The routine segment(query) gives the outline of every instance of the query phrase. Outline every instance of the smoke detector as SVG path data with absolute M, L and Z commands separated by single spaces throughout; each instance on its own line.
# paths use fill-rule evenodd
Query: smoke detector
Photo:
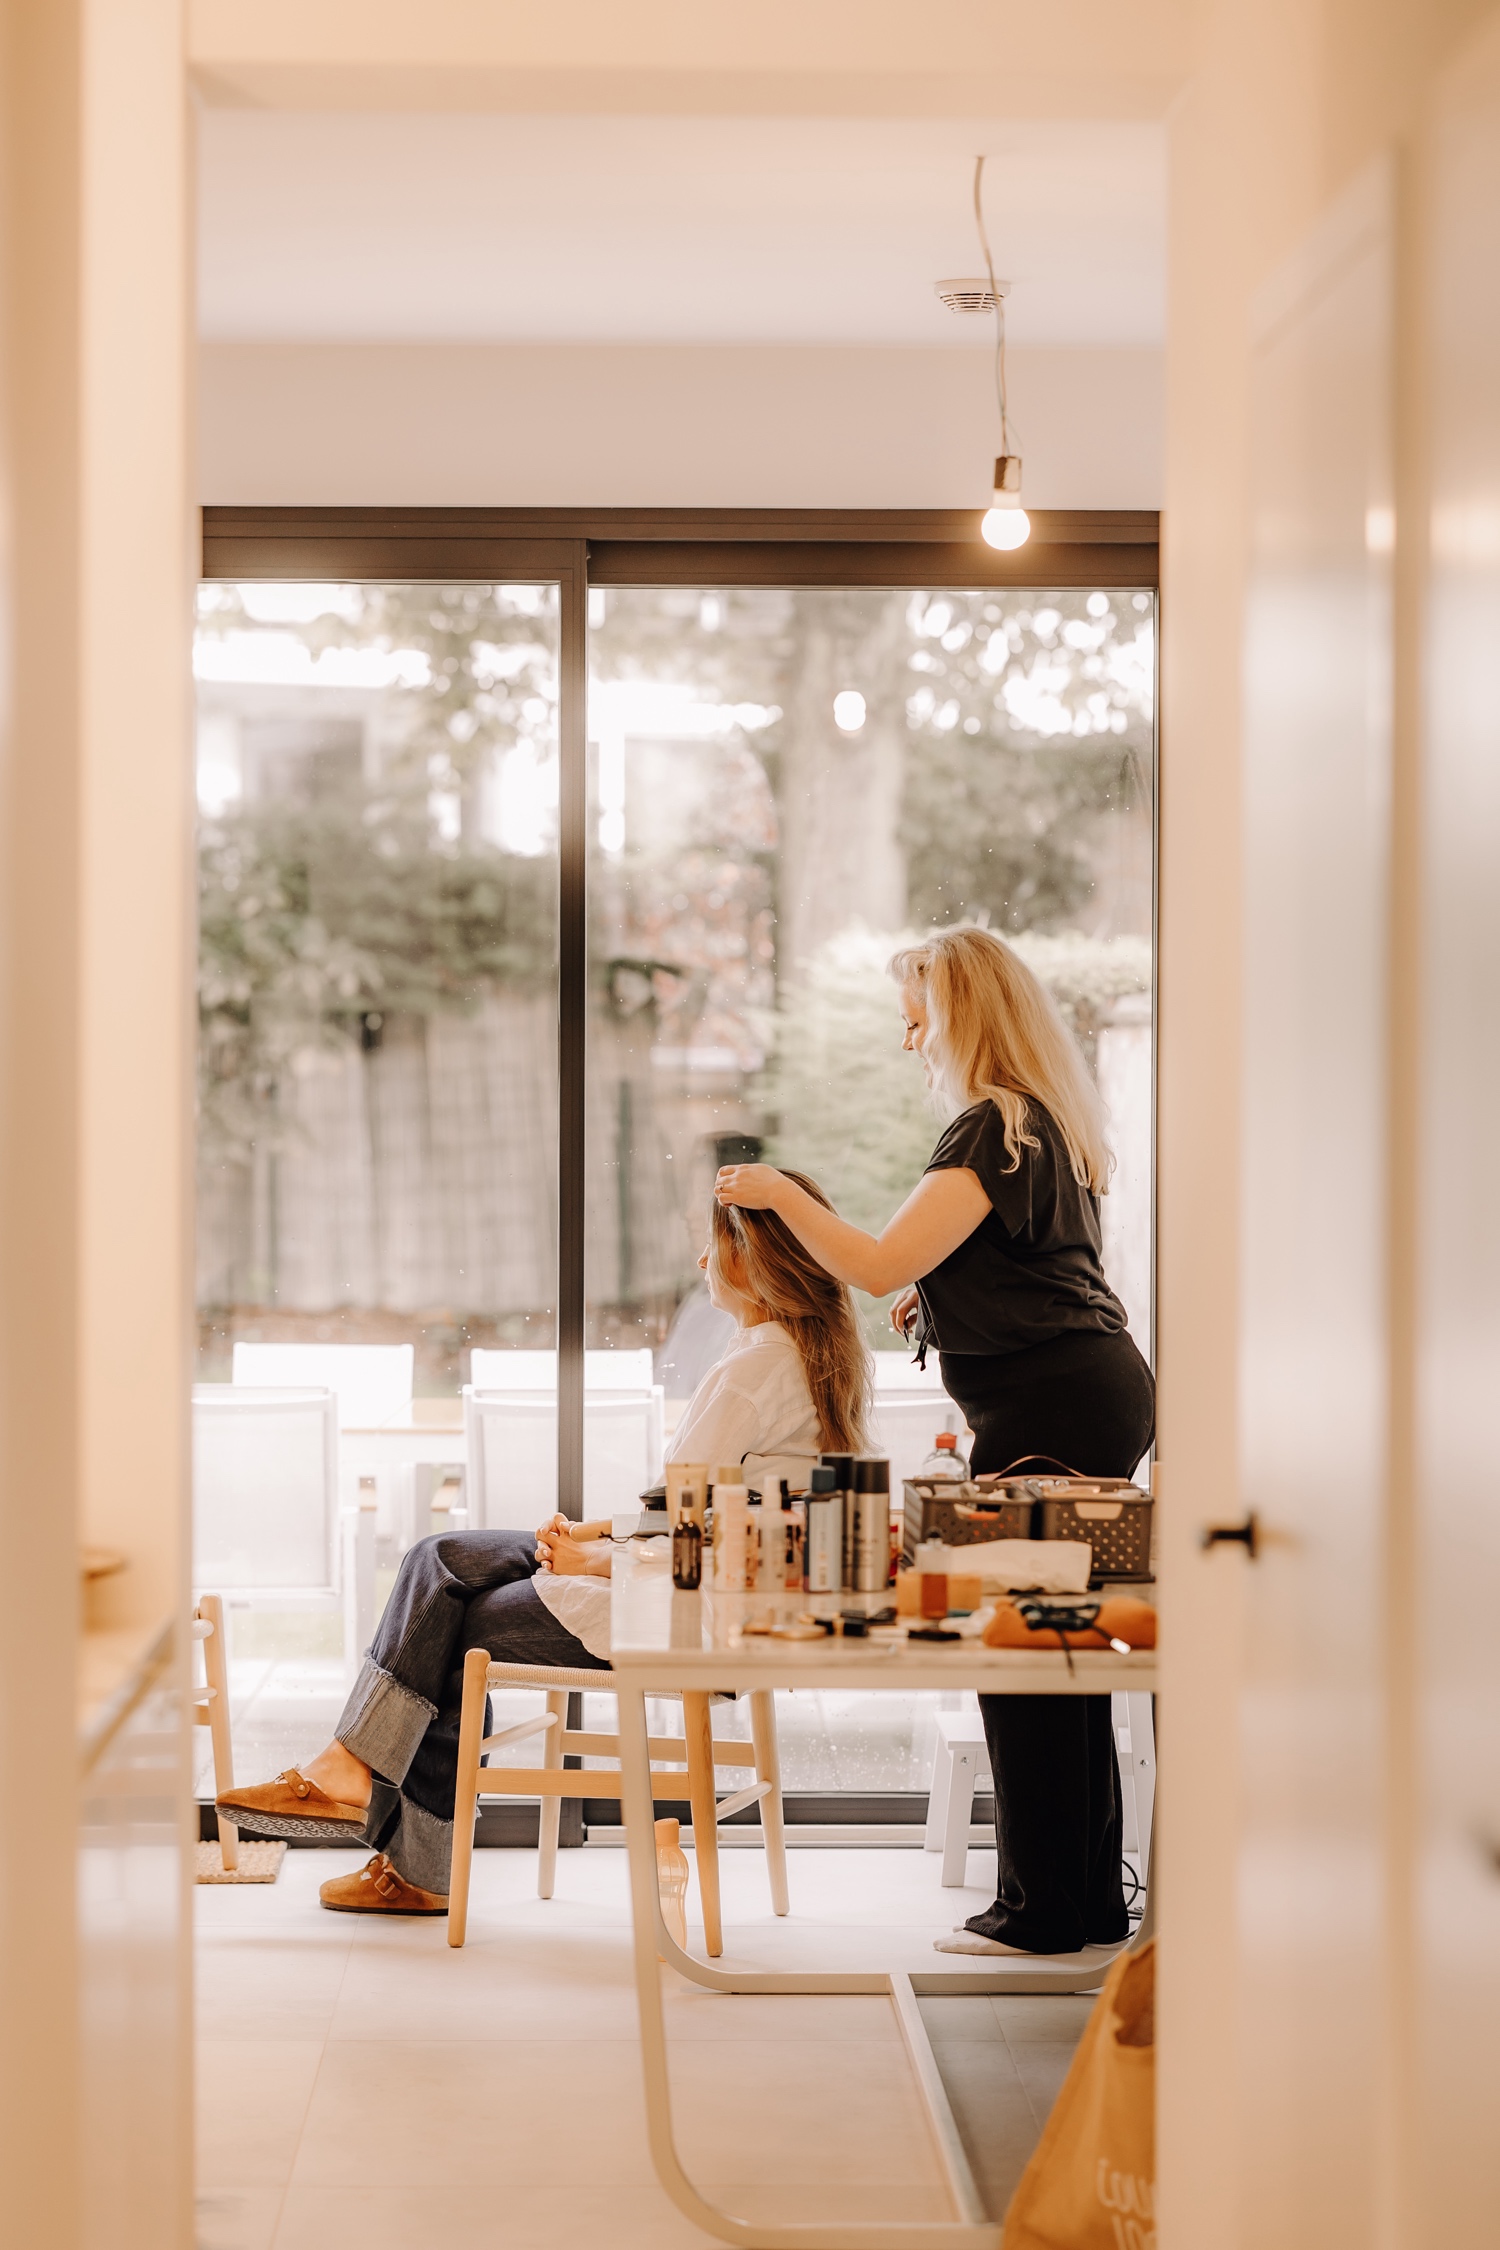
M 999 310 L 1010 287 L 1009 281 L 998 280 L 992 285 L 986 277 L 939 280 L 934 286 L 936 294 L 948 309 L 955 314 L 989 314 Z

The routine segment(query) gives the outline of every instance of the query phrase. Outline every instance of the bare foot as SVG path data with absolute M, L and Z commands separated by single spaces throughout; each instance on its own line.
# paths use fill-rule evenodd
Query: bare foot
M 369 1805 L 372 1792 L 371 1769 L 336 1739 L 310 1761 L 301 1765 L 299 1771 L 336 1802 L 363 1808 Z

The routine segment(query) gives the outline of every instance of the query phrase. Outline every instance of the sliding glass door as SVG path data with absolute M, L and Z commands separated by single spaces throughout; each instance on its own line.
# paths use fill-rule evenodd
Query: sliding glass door
M 1147 590 L 765 587 L 596 588 L 590 614 L 589 1366 L 608 1353 L 653 1353 L 668 1432 L 731 1329 L 709 1303 L 696 1268 L 716 1163 L 760 1156 L 814 1175 L 847 1218 L 878 1229 L 916 1183 L 940 1128 L 901 1037 L 887 962 L 899 943 L 935 925 L 976 918 L 1010 938 L 1058 997 L 1106 1091 L 1119 1167 L 1106 1207 L 1109 1269 L 1145 1349 L 1150 1339 L 1154 599 Z M 868 1793 L 926 1787 L 937 1698 L 799 1696 L 786 1700 L 781 1722 L 788 1783 L 796 1791 Z M 895 1490 L 959 1416 L 890 1330 L 886 1301 L 860 1300 L 876 1370 L 877 1445 L 891 1456 Z
M 475 1380 L 517 1397 L 514 1474 L 530 1478 L 539 1514 L 555 1504 L 558 1310 L 559 586 L 548 584 L 205 582 L 196 644 L 200 902 L 200 1033 L 198 1206 L 197 1577 L 229 1602 L 241 1770 L 273 1772 L 327 1732 L 405 1546 L 468 1506 L 462 1384 Z

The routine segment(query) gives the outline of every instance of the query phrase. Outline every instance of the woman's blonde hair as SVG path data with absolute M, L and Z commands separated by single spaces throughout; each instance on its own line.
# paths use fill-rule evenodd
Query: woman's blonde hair
M 828 1452 L 857 1453 L 867 1450 L 870 1403 L 869 1359 L 848 1288 L 820 1266 L 773 1211 L 720 1206 L 716 1200 L 711 1205 L 709 1257 L 717 1279 L 766 1310 L 791 1335 L 799 1354 L 818 1420 L 822 1445 Z M 817 1184 L 799 1172 L 782 1173 L 827 1209 L 833 1208 Z
M 1105 1109 L 1079 1049 L 1050 993 L 1015 951 L 994 933 L 974 925 L 957 925 L 896 953 L 888 970 L 901 987 L 918 986 L 926 1003 L 928 1028 L 923 1051 L 938 1092 L 957 1110 L 988 1097 L 1001 1111 L 1010 1171 L 1019 1168 L 1022 1148 L 1041 1145 L 1027 1129 L 1029 1099 L 1048 1110 L 1064 1139 L 1074 1179 L 1097 1195 L 1106 1192 L 1113 1161 L 1105 1135 Z

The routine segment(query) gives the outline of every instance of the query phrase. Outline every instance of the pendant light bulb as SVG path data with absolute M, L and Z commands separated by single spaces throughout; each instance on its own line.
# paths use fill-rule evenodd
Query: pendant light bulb
M 993 506 L 983 516 L 980 528 L 983 539 L 993 548 L 1005 551 L 1017 549 L 1028 540 L 1031 526 L 1028 514 L 1018 506 Z
M 1010 551 L 1020 548 L 1030 536 L 1030 520 L 1020 503 L 1022 462 L 1019 451 L 1013 451 L 1008 409 L 1005 357 L 1005 295 L 996 279 L 984 218 L 982 184 L 985 159 L 982 154 L 976 159 L 973 187 L 974 215 L 996 321 L 995 382 L 1001 451 L 994 465 L 993 504 L 980 520 L 981 538 L 995 550 Z
M 1005 454 L 995 461 L 993 504 L 981 520 L 981 536 L 993 548 L 1004 551 L 1015 550 L 1025 543 L 1030 533 L 1030 520 L 1020 503 L 1022 463 L 1019 455 Z

